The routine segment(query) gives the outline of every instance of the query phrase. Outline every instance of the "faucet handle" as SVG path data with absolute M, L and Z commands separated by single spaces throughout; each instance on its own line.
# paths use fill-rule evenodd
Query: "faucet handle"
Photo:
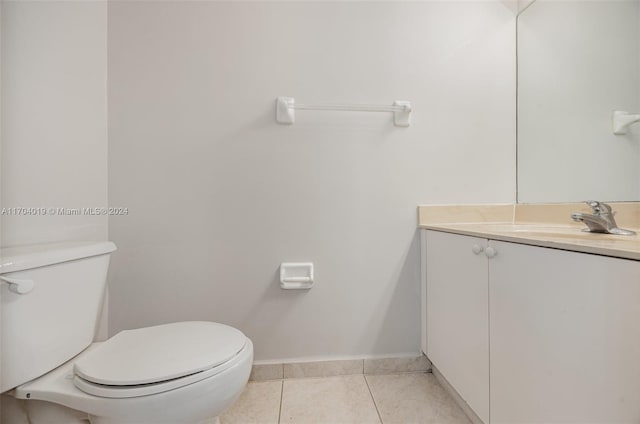
M 606 204 L 606 203 L 593 200 L 589 200 L 584 202 L 590 206 L 594 214 L 610 214 L 612 213 L 612 209 L 610 205 Z

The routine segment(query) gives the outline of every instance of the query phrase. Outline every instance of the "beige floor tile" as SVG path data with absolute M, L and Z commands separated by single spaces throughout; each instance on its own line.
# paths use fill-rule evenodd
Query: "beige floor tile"
M 415 423 L 428 424 L 466 424 L 471 422 L 444 389 L 440 385 L 431 373 L 425 374 L 377 375 L 367 375 L 366 379 L 369 385 L 382 420 L 384 424 L 411 424 Z
M 281 394 L 282 392 L 282 380 L 275 381 L 263 381 L 249 382 L 240 397 L 220 418 L 221 424 L 277 424 L 279 419 Z
M 284 380 L 281 415 L 281 423 L 330 424 L 345 424 L 380 423 L 376 409 L 365 381 L 362 375 L 345 376 L 312 379 L 294 379 Z

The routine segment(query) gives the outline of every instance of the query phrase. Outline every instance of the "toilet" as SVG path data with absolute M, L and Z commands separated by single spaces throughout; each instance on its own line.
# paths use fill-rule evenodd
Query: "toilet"
M 216 423 L 218 417 L 240 395 L 248 380 L 253 360 L 252 341 L 236 328 L 214 322 L 200 321 L 179 322 L 123 331 L 103 342 L 93 342 L 105 291 L 110 254 L 117 249 L 112 242 L 86 243 L 62 243 L 1 249 L 0 254 L 1 347 L 0 366 L 0 392 L 23 400 L 30 424 L 73 424 L 77 423 L 106 424 L 193 424 Z

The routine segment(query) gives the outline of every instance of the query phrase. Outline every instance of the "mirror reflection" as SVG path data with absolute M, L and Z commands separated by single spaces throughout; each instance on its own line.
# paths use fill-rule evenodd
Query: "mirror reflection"
M 640 114 L 640 1 L 576 1 L 536 0 L 518 16 L 518 201 L 524 203 L 547 202 L 572 202 L 594 199 L 610 201 L 640 200 L 640 123 L 631 123 L 623 128 L 624 134 L 614 134 L 612 119 L 614 111 L 621 111 L 622 125 L 634 119 L 633 114 Z

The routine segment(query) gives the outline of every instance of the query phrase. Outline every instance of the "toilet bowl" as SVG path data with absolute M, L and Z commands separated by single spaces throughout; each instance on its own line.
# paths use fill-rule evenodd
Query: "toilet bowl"
M 217 416 L 235 400 L 245 386 L 249 376 L 253 359 L 253 347 L 250 340 L 244 336 L 244 343 L 241 349 L 222 362 L 217 364 L 222 356 L 210 356 L 215 366 L 165 381 L 166 372 L 158 370 L 158 382 L 123 385 L 104 385 L 90 382 L 79 376 L 74 369 L 76 364 L 81 364 L 88 358 L 107 349 L 111 354 L 114 349 L 109 348 L 110 340 L 103 343 L 95 343 L 76 357 L 45 375 L 15 389 L 15 398 L 45 401 L 87 413 L 92 424 L 193 424 Z M 184 322 L 167 325 L 176 329 L 185 329 L 195 324 L 221 324 Z M 144 337 L 145 331 L 161 329 L 166 326 L 135 329 L 136 336 Z M 156 356 L 150 360 L 167 360 L 170 355 L 158 350 Z M 32 424 L 52 424 L 47 418 L 41 423 L 31 418 Z M 43 404 L 34 402 L 36 409 L 47 408 Z M 131 362 L 125 363 L 124 370 L 131 366 Z M 95 366 L 100 366 L 100 361 L 94 361 Z M 30 407 L 30 402 L 26 402 L 27 412 Z M 112 357 L 114 361 L 120 358 L 116 355 Z M 188 370 L 187 360 L 182 360 Z M 107 361 L 106 367 L 114 364 Z M 108 375 L 106 368 L 103 374 Z
M 211 322 L 181 322 L 121 332 L 104 343 L 94 343 L 76 357 L 41 377 L 17 387 L 14 396 L 19 399 L 45 401 L 87 413 L 92 424 L 194 424 L 217 416 L 235 400 L 245 386 L 249 376 L 253 359 L 253 347 L 251 341 L 235 328 Z M 30 416 L 31 424 L 52 424 L 46 413 L 46 404 L 33 402 L 38 411 L 37 415 L 46 417 L 40 422 Z M 26 401 L 26 407 L 28 414 L 32 404 Z
M 101 300 L 96 294 L 103 291 L 98 287 L 87 289 L 86 285 L 104 286 L 109 254 L 116 248 L 112 243 L 38 246 L 14 251 L 5 249 L 1 252 L 0 275 L 0 293 L 2 319 L 1 392 L 9 391 L 16 399 L 23 399 L 31 424 L 69 424 L 89 421 L 93 424 L 191 424 L 213 422 L 240 395 L 248 380 L 253 360 L 253 346 L 250 339 L 234 327 L 207 321 L 187 321 L 123 331 L 104 342 L 92 343 L 95 321 Z M 75 289 L 84 295 L 76 298 L 56 289 L 57 282 L 66 289 Z M 94 317 L 89 332 L 85 314 Z M 29 290 L 19 290 L 18 284 L 26 284 Z M 65 299 L 72 297 L 68 306 Z

